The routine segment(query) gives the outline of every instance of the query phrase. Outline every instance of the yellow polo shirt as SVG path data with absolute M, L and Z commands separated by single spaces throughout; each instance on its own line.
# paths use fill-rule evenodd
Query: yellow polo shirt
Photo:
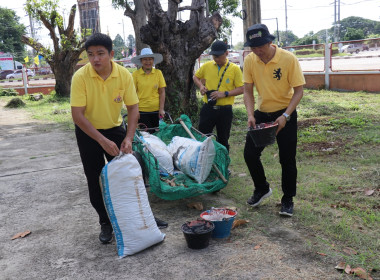
M 208 90 L 216 90 L 223 72 L 228 62 L 228 58 L 225 64 L 219 69 L 218 65 L 213 60 L 205 63 L 196 71 L 195 76 L 201 79 L 205 79 L 206 83 L 205 85 Z M 230 63 L 229 67 L 225 73 L 222 81 L 219 88 L 220 92 L 230 91 L 236 88 L 243 86 L 242 72 L 240 69 L 240 67 L 233 63 Z M 221 106 L 226 105 L 230 105 L 234 104 L 235 96 L 230 96 L 226 97 L 217 99 L 216 105 Z M 203 101 L 207 104 L 207 97 L 205 94 L 203 97 Z
M 305 84 L 303 73 L 297 58 L 290 52 L 277 47 L 276 45 L 272 45 L 276 48 L 275 56 L 266 64 L 257 56 L 252 52 L 245 58 L 244 62 L 243 75 L 244 83 L 253 83 L 258 91 L 258 96 L 257 107 L 259 111 L 266 112 L 275 112 L 287 108 L 294 93 L 294 87 L 300 86 Z
M 76 107 L 86 107 L 85 112 L 85 116 L 96 129 L 107 129 L 120 126 L 122 122 L 121 111 L 123 104 L 128 105 L 133 105 L 138 103 L 138 99 L 133 82 L 132 76 L 127 69 L 111 61 L 112 65 L 112 71 L 109 77 L 104 81 L 96 72 L 89 62 L 75 73 L 72 79 L 70 101 L 71 106 Z
M 142 68 L 140 68 L 132 73 L 134 83 L 139 100 L 139 111 L 146 112 L 151 112 L 159 110 L 159 96 L 158 89 L 166 87 L 166 83 L 162 73 L 159 69 L 152 68 L 152 71 L 148 74 L 145 73 Z

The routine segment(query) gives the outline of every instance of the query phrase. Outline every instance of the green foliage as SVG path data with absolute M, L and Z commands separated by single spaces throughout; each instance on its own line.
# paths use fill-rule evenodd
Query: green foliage
M 126 51 L 125 45 L 122 37 L 121 37 L 118 33 L 113 41 L 113 49 L 115 53 L 114 56 L 115 60 L 119 60 L 123 58 L 125 56 L 122 53 L 122 51 Z
M 341 38 L 344 38 L 344 40 L 348 40 L 363 39 L 368 38 L 367 36 L 372 33 L 380 33 L 380 22 L 367 19 L 360 17 L 356 17 L 352 16 L 344 19 L 340 22 L 341 26 L 340 27 Z
M 347 28 L 347 30 L 343 38 L 344 41 L 356 40 L 363 39 L 365 38 L 363 30 L 359 30 L 352 28 Z
M 301 38 L 294 41 L 294 45 L 311 45 L 315 40 L 315 44 L 319 44 L 319 40 L 318 36 L 311 31 L 308 34 Z
M 135 44 L 135 39 L 133 35 L 129 34 L 127 40 L 128 46 L 129 48 L 133 48 L 134 47 L 136 43 Z
M 369 39 L 374 38 L 380 38 L 380 33 L 378 34 L 370 33 L 372 34 L 370 34 L 367 36 L 365 36 Z
M 18 98 L 14 98 L 9 101 L 5 106 L 7 108 L 17 108 L 24 107 L 27 105 L 21 100 L 23 99 L 16 97 Z
M 58 27 L 62 28 L 63 26 L 63 20 L 62 16 L 59 15 L 57 11 L 58 5 L 59 0 L 27 0 L 25 9 L 28 14 L 32 15 L 32 17 L 38 20 L 41 20 L 41 16 L 50 20 L 54 27 Z
M 340 21 L 340 30 L 339 28 L 340 38 L 337 39 L 341 41 L 346 40 L 350 40 L 372 38 L 380 38 L 380 22 L 367 19 L 359 17 L 349 17 Z M 320 43 L 326 42 L 326 32 L 327 34 L 327 41 L 332 42 L 334 35 L 334 27 L 327 29 L 323 29 L 314 34 L 318 38 Z M 306 38 L 308 35 L 305 35 Z M 302 41 L 304 38 L 301 38 Z
M 231 15 L 235 17 L 239 16 L 237 9 L 239 5 L 239 1 L 237 0 L 209 0 L 209 10 L 211 15 L 214 12 L 219 12 L 223 19 L 223 21 L 222 25 L 220 29 L 218 38 L 221 40 L 225 41 L 228 43 L 232 33 L 233 25 L 231 20 L 226 17 L 227 15 Z
M 237 42 L 239 43 L 235 43 L 233 46 L 233 49 L 238 50 L 244 50 L 244 42 Z
M 293 45 L 293 42 L 299 39 L 291 30 L 286 31 L 288 32 L 283 31 L 279 31 L 280 42 L 284 45 Z M 272 30 L 272 35 L 276 37 L 276 43 L 278 38 L 276 30 Z M 287 41 L 287 44 L 286 43 Z
M 324 57 L 324 52 L 325 52 L 324 48 L 314 49 L 310 47 L 311 48 L 307 48 L 297 49 L 293 52 L 297 57 Z M 333 47 L 332 52 L 333 55 L 339 54 L 339 50 L 337 47 Z M 344 55 L 346 55 L 345 53 Z
M 0 88 L 0 96 L 17 96 L 18 94 L 19 93 L 15 90 L 11 88 Z
M 16 15 L 15 11 L 8 9 L 0 7 L 0 49 L 2 52 L 9 53 L 13 54 L 16 60 L 22 61 L 25 56 L 25 49 L 20 39 L 21 35 L 25 33 L 25 26 L 19 22 L 20 18 Z

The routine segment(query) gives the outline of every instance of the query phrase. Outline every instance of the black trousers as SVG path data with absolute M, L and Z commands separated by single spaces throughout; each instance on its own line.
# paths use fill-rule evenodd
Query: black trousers
M 232 105 L 220 106 L 211 106 L 207 104 L 204 104 L 201 110 L 200 114 L 199 127 L 198 126 L 199 131 L 205 134 L 211 134 L 215 126 L 216 128 L 217 136 L 217 140 L 220 144 L 224 145 L 229 152 L 229 146 L 228 139 L 229 141 L 231 127 L 233 116 Z
M 281 201 L 290 200 L 296 195 L 296 185 L 297 175 L 296 158 L 297 136 L 297 112 L 293 111 L 290 121 L 286 123 L 285 127 L 279 132 L 276 138 L 279 149 L 279 158 L 282 169 L 282 173 L 281 182 L 284 195 Z M 254 183 L 255 191 L 267 191 L 269 185 L 267 181 L 262 163 L 260 158 L 264 147 L 256 147 L 253 142 L 250 136 L 247 133 L 244 154 L 244 158 Z M 280 111 L 272 113 L 265 113 L 257 110 L 253 113 L 256 120 L 256 124 L 274 121 L 285 111 L 285 109 Z
M 150 112 L 141 112 L 140 110 L 140 117 L 138 121 L 140 130 L 141 129 L 152 128 L 157 128 L 159 125 L 159 113 L 158 111 Z M 154 133 L 156 131 L 153 129 L 148 129 L 147 131 L 150 133 Z
M 100 145 L 85 133 L 77 126 L 75 126 L 75 132 L 80 155 L 84 169 L 85 175 L 87 179 L 90 201 L 99 216 L 99 224 L 111 224 L 107 214 L 103 200 L 100 184 L 100 173 L 105 164 L 104 155 L 109 162 L 114 158 L 106 153 Z M 121 126 L 103 130 L 97 130 L 103 135 L 110 140 L 116 143 L 119 148 L 126 135 L 125 129 Z

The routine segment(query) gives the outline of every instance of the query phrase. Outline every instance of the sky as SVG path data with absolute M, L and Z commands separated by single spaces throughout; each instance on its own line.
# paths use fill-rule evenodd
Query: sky
M 302 37 L 311 31 L 315 33 L 322 29 L 332 28 L 334 21 L 334 0 L 319 0 L 315 1 L 307 0 L 261 0 L 261 14 L 262 22 L 268 26 L 270 32 L 274 33 L 277 28 L 281 31 L 290 30 L 299 37 Z M 109 34 L 113 40 L 118 33 L 126 39 L 130 33 L 134 36 L 133 28 L 130 19 L 123 15 L 123 9 L 113 9 L 111 0 L 99 0 L 101 32 Z M 356 16 L 378 21 L 380 21 L 380 0 L 340 0 L 340 18 L 341 20 L 350 16 Z M 25 0 L 13 0 L 9 1 L 1 0 L 0 7 L 7 8 L 15 10 L 21 21 L 26 26 L 30 25 L 29 17 L 23 9 Z M 233 18 L 234 24 L 232 42 L 234 44 L 244 41 L 243 26 L 243 21 L 239 18 Z M 72 5 L 78 2 L 75 0 L 60 0 L 61 8 L 67 20 L 69 11 Z M 37 38 L 43 42 L 50 42 L 46 29 L 42 28 L 37 30 Z M 184 0 L 180 6 L 190 5 L 191 0 Z M 162 0 L 161 4 L 165 10 L 168 0 Z M 79 24 L 79 13 L 76 16 L 77 27 Z M 186 20 L 186 15 L 182 15 L 182 20 Z M 287 20 L 284 18 L 287 14 Z M 285 10 L 285 2 L 287 8 Z

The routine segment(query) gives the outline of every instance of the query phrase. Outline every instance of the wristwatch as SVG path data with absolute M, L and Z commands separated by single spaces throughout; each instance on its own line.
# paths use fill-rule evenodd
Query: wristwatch
M 229 96 L 229 92 L 227 91 L 225 91 L 225 97 L 228 97 Z
M 284 112 L 282 115 L 285 117 L 287 122 L 290 120 L 291 116 Z

